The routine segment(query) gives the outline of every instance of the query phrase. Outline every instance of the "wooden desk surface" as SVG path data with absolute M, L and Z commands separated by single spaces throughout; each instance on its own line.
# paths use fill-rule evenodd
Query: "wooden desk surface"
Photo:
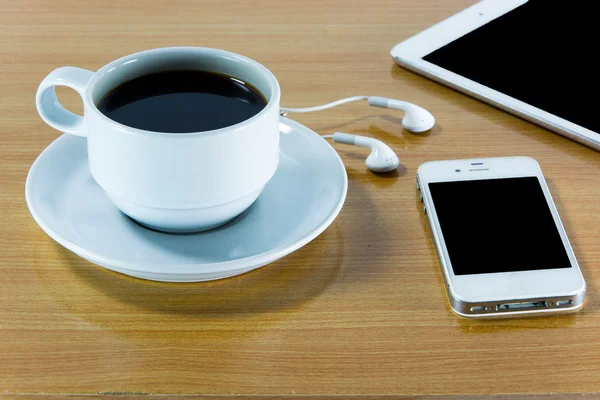
M 255 394 L 272 395 L 327 394 L 522 394 L 600 392 L 600 243 L 600 154 L 594 151 L 395 66 L 388 54 L 393 45 L 471 4 L 473 0 L 269 1 L 256 2 L 144 1 L 4 0 L 0 17 L 0 185 L 0 395 L 27 394 Z M 116 58 L 139 50 L 174 45 L 210 46 L 238 52 L 260 61 L 274 72 L 282 86 L 283 106 L 309 106 L 360 93 L 406 99 L 428 108 L 439 122 L 429 135 L 419 136 L 401 131 L 400 114 L 354 104 L 324 112 L 297 116 L 297 120 L 324 134 L 338 130 L 367 134 L 385 141 L 398 153 L 402 164 L 395 176 L 381 177 L 366 171 L 364 149 L 338 147 L 350 175 L 347 203 L 334 224 L 310 245 L 274 264 L 239 277 L 210 283 L 170 284 L 142 281 L 105 270 L 73 255 L 46 236 L 31 218 L 24 200 L 24 183 L 29 167 L 40 152 L 59 135 L 40 120 L 33 104 L 37 85 L 54 67 L 73 65 L 94 70 Z M 414 184 L 417 165 L 429 160 L 528 154 L 541 163 L 588 284 L 587 306 L 576 315 L 491 322 L 462 319 L 451 313 Z M 79 97 L 65 89 L 59 95 L 73 110 L 81 110 Z

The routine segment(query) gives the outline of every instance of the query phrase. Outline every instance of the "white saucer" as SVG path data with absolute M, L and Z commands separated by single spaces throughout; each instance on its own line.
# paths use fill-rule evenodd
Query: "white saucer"
M 45 149 L 31 167 L 26 184 L 26 199 L 31 213 L 38 224 L 51 238 L 80 256 L 105 268 L 143 279 L 180 282 L 214 280 L 241 274 L 277 260 L 309 243 L 331 224 L 342 208 L 347 193 L 347 176 L 343 163 L 334 149 L 316 133 L 296 122 L 282 117 L 280 163 L 276 173 L 254 204 L 242 215 L 223 227 L 208 232 L 184 235 L 160 233 L 140 226 L 119 211 L 96 183 L 89 172 L 85 138 L 64 134 Z

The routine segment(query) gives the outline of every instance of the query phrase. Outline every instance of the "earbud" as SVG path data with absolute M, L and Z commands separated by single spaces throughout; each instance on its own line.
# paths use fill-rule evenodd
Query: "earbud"
M 405 115 L 402 121 L 403 128 L 412 133 L 421 133 L 430 130 L 435 124 L 435 120 L 432 114 L 423 108 L 411 103 L 377 96 L 370 96 L 368 99 L 368 104 L 372 106 L 400 110 L 404 111 Z
M 365 162 L 368 169 L 374 172 L 389 172 L 395 170 L 399 165 L 399 160 L 397 156 L 391 148 L 382 142 L 376 139 L 355 135 L 337 132 L 332 137 L 334 142 L 360 146 L 370 148 L 371 152 Z
M 318 106 L 303 108 L 281 108 L 280 113 L 283 117 L 289 113 L 305 113 L 323 110 L 344 104 L 356 101 L 362 101 L 367 100 L 369 105 L 377 107 L 386 108 L 404 111 L 405 115 L 402 121 L 403 128 L 408 131 L 414 133 L 421 133 L 432 129 L 435 124 L 435 120 L 432 114 L 423 108 L 408 102 L 376 96 L 354 96 Z
M 317 106 L 304 108 L 280 108 L 280 115 L 285 116 L 289 113 L 304 113 L 324 110 L 344 104 L 357 101 L 363 101 L 367 100 L 369 105 L 379 107 L 405 111 L 405 114 L 402 120 L 403 129 L 413 133 L 421 133 L 430 130 L 435 124 L 435 120 L 432 114 L 423 108 L 411 103 L 377 96 L 355 96 L 342 99 L 329 103 Z M 390 147 L 378 140 L 361 136 L 347 134 L 338 132 L 333 135 L 322 136 L 325 138 L 333 138 L 334 142 L 356 145 L 371 148 L 371 152 L 366 161 L 367 168 L 375 172 L 391 172 L 399 166 L 399 160 L 397 156 Z

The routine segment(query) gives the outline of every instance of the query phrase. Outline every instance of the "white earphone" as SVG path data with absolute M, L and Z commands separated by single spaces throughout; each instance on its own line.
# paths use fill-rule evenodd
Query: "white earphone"
M 411 103 L 377 96 L 370 96 L 368 100 L 369 105 L 379 107 L 405 111 L 405 115 L 402 121 L 403 128 L 412 133 L 422 133 L 432 129 L 435 124 L 435 120 L 432 114 L 423 108 Z
M 395 170 L 399 165 L 399 159 L 393 150 L 388 146 L 382 142 L 376 139 L 361 136 L 338 132 L 337 132 L 332 135 L 323 136 L 323 138 L 332 138 L 334 142 L 370 148 L 371 152 L 365 162 L 368 169 L 374 172 L 389 172 Z
M 431 129 L 435 124 L 435 120 L 432 114 L 423 108 L 411 103 L 377 96 L 354 96 L 318 106 L 305 108 L 281 108 L 281 114 L 285 116 L 288 113 L 303 113 L 323 110 L 344 104 L 356 101 L 367 100 L 370 106 L 400 110 L 404 111 L 405 113 L 402 123 L 403 128 L 412 133 L 422 133 Z M 397 156 L 390 147 L 378 140 L 361 136 L 337 132 L 333 135 L 326 135 L 322 138 L 333 138 L 334 142 L 360 146 L 371 148 L 371 152 L 366 161 L 367 168 L 375 172 L 389 172 L 395 170 L 399 165 L 399 160 Z
M 318 106 L 305 108 L 281 108 L 282 113 L 304 113 L 318 111 L 328 109 L 340 105 L 356 101 L 367 100 L 370 106 L 400 110 L 404 111 L 405 115 L 402 121 L 403 128 L 412 133 L 422 133 L 431 129 L 435 124 L 435 120 L 432 114 L 423 108 L 411 103 L 377 96 L 354 96 Z

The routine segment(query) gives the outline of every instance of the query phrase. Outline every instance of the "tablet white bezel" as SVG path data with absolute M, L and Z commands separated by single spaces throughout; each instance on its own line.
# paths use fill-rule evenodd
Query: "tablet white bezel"
M 552 114 L 452 72 L 424 60 L 423 57 L 451 42 L 527 2 L 527 0 L 484 0 L 456 14 L 397 45 L 392 49 L 391 54 L 396 63 L 408 69 L 451 87 L 504 110 L 600 151 L 600 134 Z

